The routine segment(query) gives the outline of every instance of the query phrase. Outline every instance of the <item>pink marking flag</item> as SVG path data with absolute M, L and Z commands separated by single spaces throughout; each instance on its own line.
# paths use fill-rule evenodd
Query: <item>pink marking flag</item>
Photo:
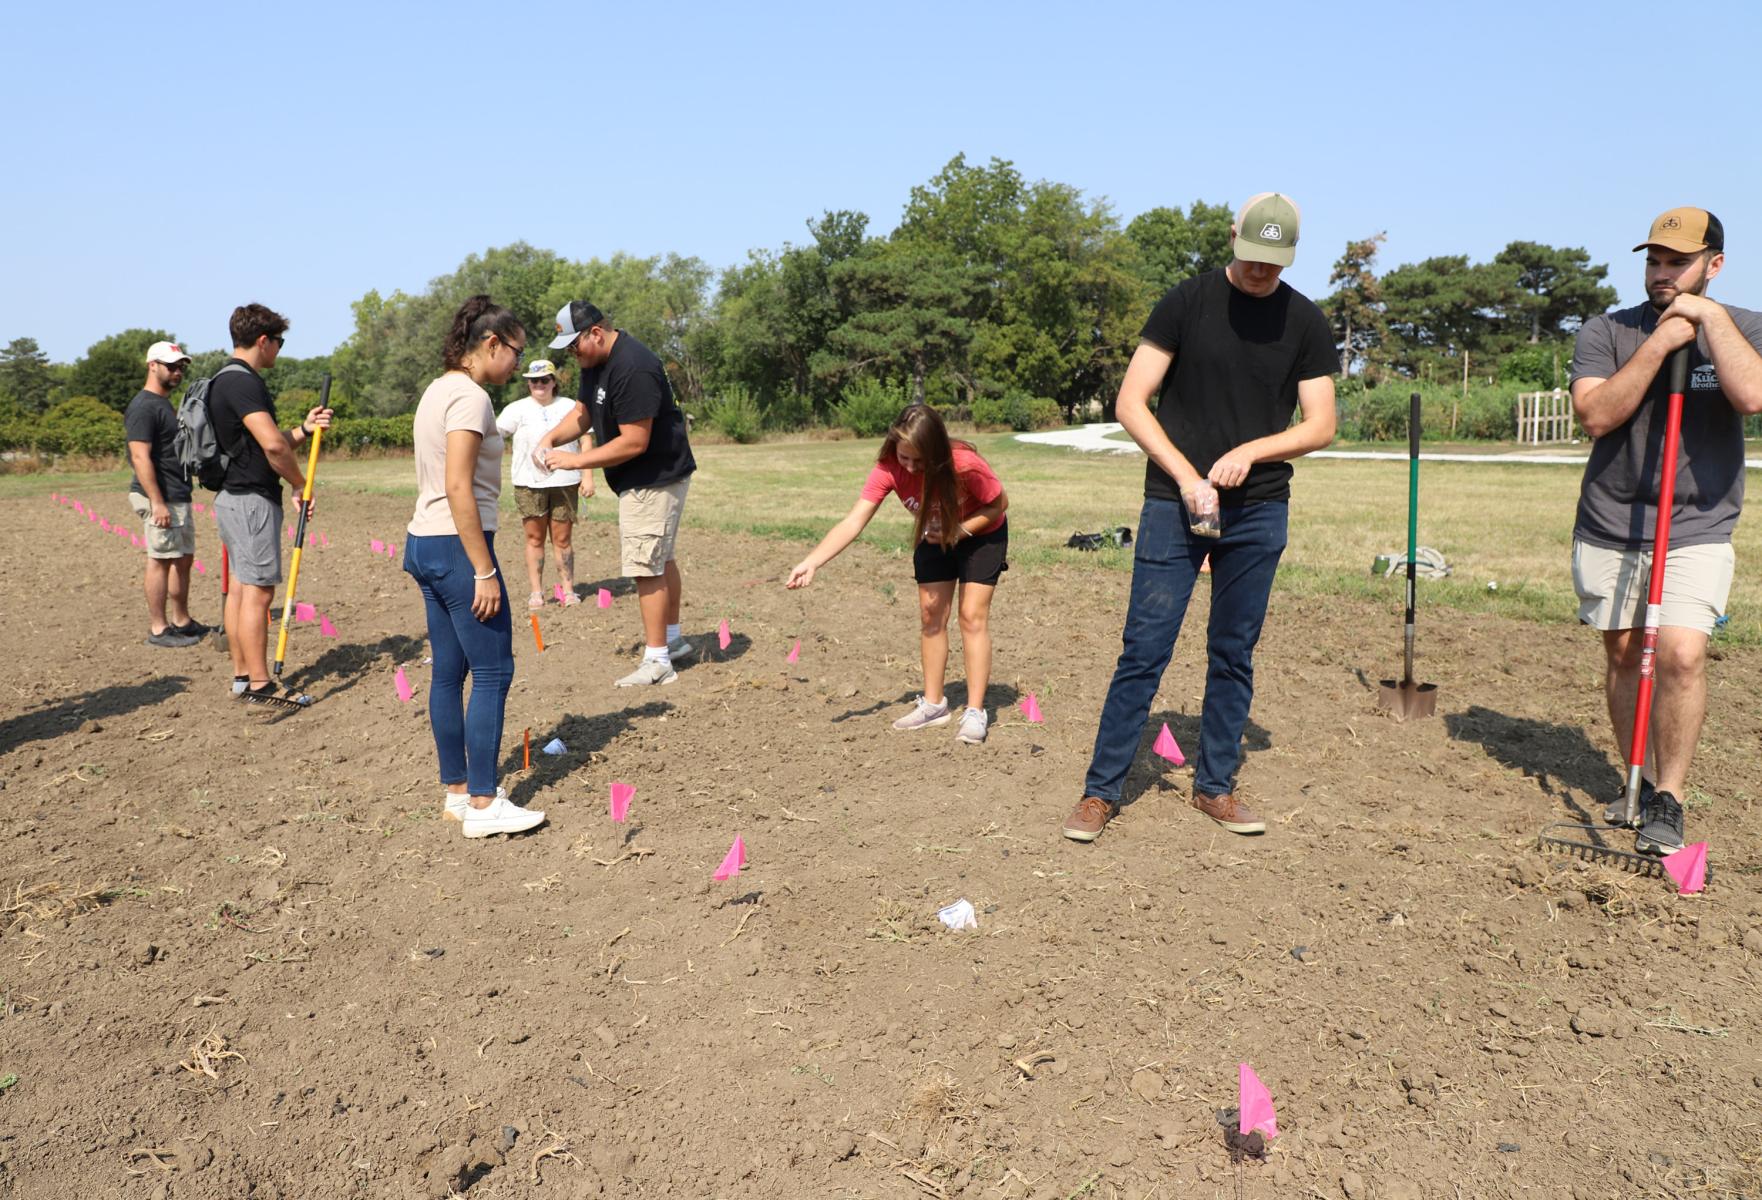
M 61 503 L 61 496 L 57 493 L 51 493 L 51 500 L 57 503 Z
M 82 515 L 84 514 L 85 510 L 83 506 L 79 501 L 75 500 L 72 504 L 73 509 L 78 513 Z
M 717 881 L 725 881 L 736 876 L 746 863 L 746 855 L 742 836 L 736 835 L 730 849 L 712 877 Z
M 375 538 L 370 540 L 370 549 L 375 555 L 385 553 L 385 544 L 383 540 Z
M 1172 734 L 1166 721 L 1152 747 L 1154 753 L 1166 759 L 1178 767 L 1185 764 L 1185 757 Z
M 328 549 L 330 544 L 330 540 L 327 533 L 322 533 L 319 535 L 322 540 L 323 548 Z
M 564 601 L 564 588 L 559 582 L 554 589 L 554 596 L 557 603 L 562 604 Z
M 293 527 L 290 525 L 284 525 L 284 532 L 289 541 L 294 541 L 295 533 Z
M 199 514 L 203 512 L 205 507 L 204 502 L 192 502 L 192 508 L 193 512 Z
M 86 515 L 89 522 L 95 522 L 100 519 L 95 510 L 88 510 Z
M 138 536 L 131 533 L 129 536 L 130 540 L 131 546 L 138 547 L 142 544 L 141 540 Z
M 597 598 L 597 604 L 600 609 L 606 609 L 612 606 L 613 600 L 612 593 L 605 587 L 598 589 Z
M 1044 718 L 1034 694 L 1029 692 L 1020 702 L 1020 706 L 1027 721 L 1034 724 L 1043 723 Z
M 399 700 L 407 703 L 412 699 L 413 689 L 406 675 L 404 668 L 400 666 L 396 671 L 394 680 Z
M 1276 1138 L 1278 1134 L 1276 1115 L 1270 1094 L 1248 1063 L 1240 1063 L 1239 1068 L 1239 1134 L 1246 1136 L 1258 1128 L 1269 1138 Z
M 201 559 L 195 559 L 193 563 L 195 571 L 199 574 L 206 574 L 206 569 Z
M 99 523 L 102 531 L 108 533 L 112 531 L 112 524 L 106 519 L 100 519 Z
M 731 634 L 729 622 L 725 617 L 718 626 L 718 643 L 721 650 L 727 650 L 731 643 Z
M 328 638 L 336 638 L 339 636 L 336 628 L 328 616 L 321 617 L 321 636 Z
M 296 621 L 309 623 L 318 619 L 318 612 L 313 605 L 303 602 L 296 602 L 294 609 L 294 616 Z
M 786 662 L 792 664 L 797 663 L 799 659 L 801 647 L 801 641 L 797 639 L 786 657 Z
M 396 543 L 388 542 L 386 546 L 386 555 L 388 559 L 395 561 L 396 549 Z
M 615 822 L 624 822 L 627 818 L 629 807 L 635 791 L 633 786 L 619 782 L 612 782 L 610 786 L 610 797 L 609 810 L 611 819 Z
M 1708 843 L 1700 842 L 1685 846 L 1683 849 L 1666 856 L 1661 860 L 1665 869 L 1678 886 L 1680 895 L 1699 893 L 1705 885 Z

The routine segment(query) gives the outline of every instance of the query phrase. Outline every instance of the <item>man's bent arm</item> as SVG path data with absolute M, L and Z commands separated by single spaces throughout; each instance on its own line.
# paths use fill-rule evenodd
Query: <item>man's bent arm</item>
M 1146 455 L 1174 479 L 1179 490 L 1185 491 L 1203 478 L 1171 441 L 1155 415 L 1149 410 L 1149 400 L 1161 385 L 1173 362 L 1173 354 L 1147 341 L 1141 341 L 1130 362 L 1116 401 L 1116 415 L 1121 424 Z

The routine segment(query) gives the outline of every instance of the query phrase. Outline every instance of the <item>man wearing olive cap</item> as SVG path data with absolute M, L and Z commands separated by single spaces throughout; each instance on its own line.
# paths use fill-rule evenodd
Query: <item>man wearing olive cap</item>
M 1224 828 L 1239 834 L 1262 833 L 1266 825 L 1236 790 L 1234 782 L 1253 691 L 1253 654 L 1265 618 L 1275 569 L 1285 546 L 1292 460 L 1327 445 L 1334 437 L 1336 352 L 1331 327 L 1316 305 L 1278 278 L 1294 260 L 1300 212 L 1292 199 L 1263 192 L 1242 206 L 1231 229 L 1233 261 L 1224 268 L 1184 281 L 1164 296 L 1149 316 L 1119 392 L 1116 415 L 1149 459 L 1123 645 L 1104 705 L 1082 798 L 1062 827 L 1067 839 L 1092 842 L 1114 814 L 1202 564 L 1210 554 L 1211 602 L 1207 640 L 1208 670 L 1191 804 Z
M 1645 251 L 1646 303 L 1591 318 L 1578 333 L 1570 378 L 1575 414 L 1594 442 L 1584 475 L 1574 531 L 1573 572 L 1582 622 L 1601 630 L 1606 658 L 1605 695 L 1622 758 L 1629 756 L 1650 577 L 1668 399 L 1667 360 L 1678 347 L 1690 346 L 1690 371 L 1681 418 L 1679 455 L 1655 665 L 1656 679 L 1635 849 L 1647 853 L 1669 854 L 1685 844 L 1681 795 L 1705 713 L 1707 644 L 1729 596 L 1735 562 L 1731 541 L 1744 493 L 1743 417 L 1762 410 L 1762 314 L 1713 302 L 1705 293 L 1724 265 L 1725 235 L 1720 220 L 1702 208 L 1683 207 L 1661 213 L 1636 251 Z M 1610 825 L 1625 821 L 1625 796 L 1604 810 Z

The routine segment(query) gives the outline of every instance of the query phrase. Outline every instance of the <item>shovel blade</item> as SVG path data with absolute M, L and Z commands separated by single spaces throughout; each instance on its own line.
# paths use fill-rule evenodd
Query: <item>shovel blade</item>
M 1416 719 L 1434 716 L 1437 698 L 1437 690 L 1434 684 L 1407 681 L 1382 680 L 1378 700 L 1379 707 L 1389 711 L 1399 720 Z

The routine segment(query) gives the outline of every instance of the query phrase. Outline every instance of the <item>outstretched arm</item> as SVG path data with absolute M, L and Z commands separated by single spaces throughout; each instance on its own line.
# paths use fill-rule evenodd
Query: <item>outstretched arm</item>
M 858 537 L 878 510 L 881 502 L 864 499 L 859 499 L 847 515 L 830 530 L 812 552 L 792 569 L 784 586 L 793 589 L 811 585 L 816 570 L 836 557 Z

